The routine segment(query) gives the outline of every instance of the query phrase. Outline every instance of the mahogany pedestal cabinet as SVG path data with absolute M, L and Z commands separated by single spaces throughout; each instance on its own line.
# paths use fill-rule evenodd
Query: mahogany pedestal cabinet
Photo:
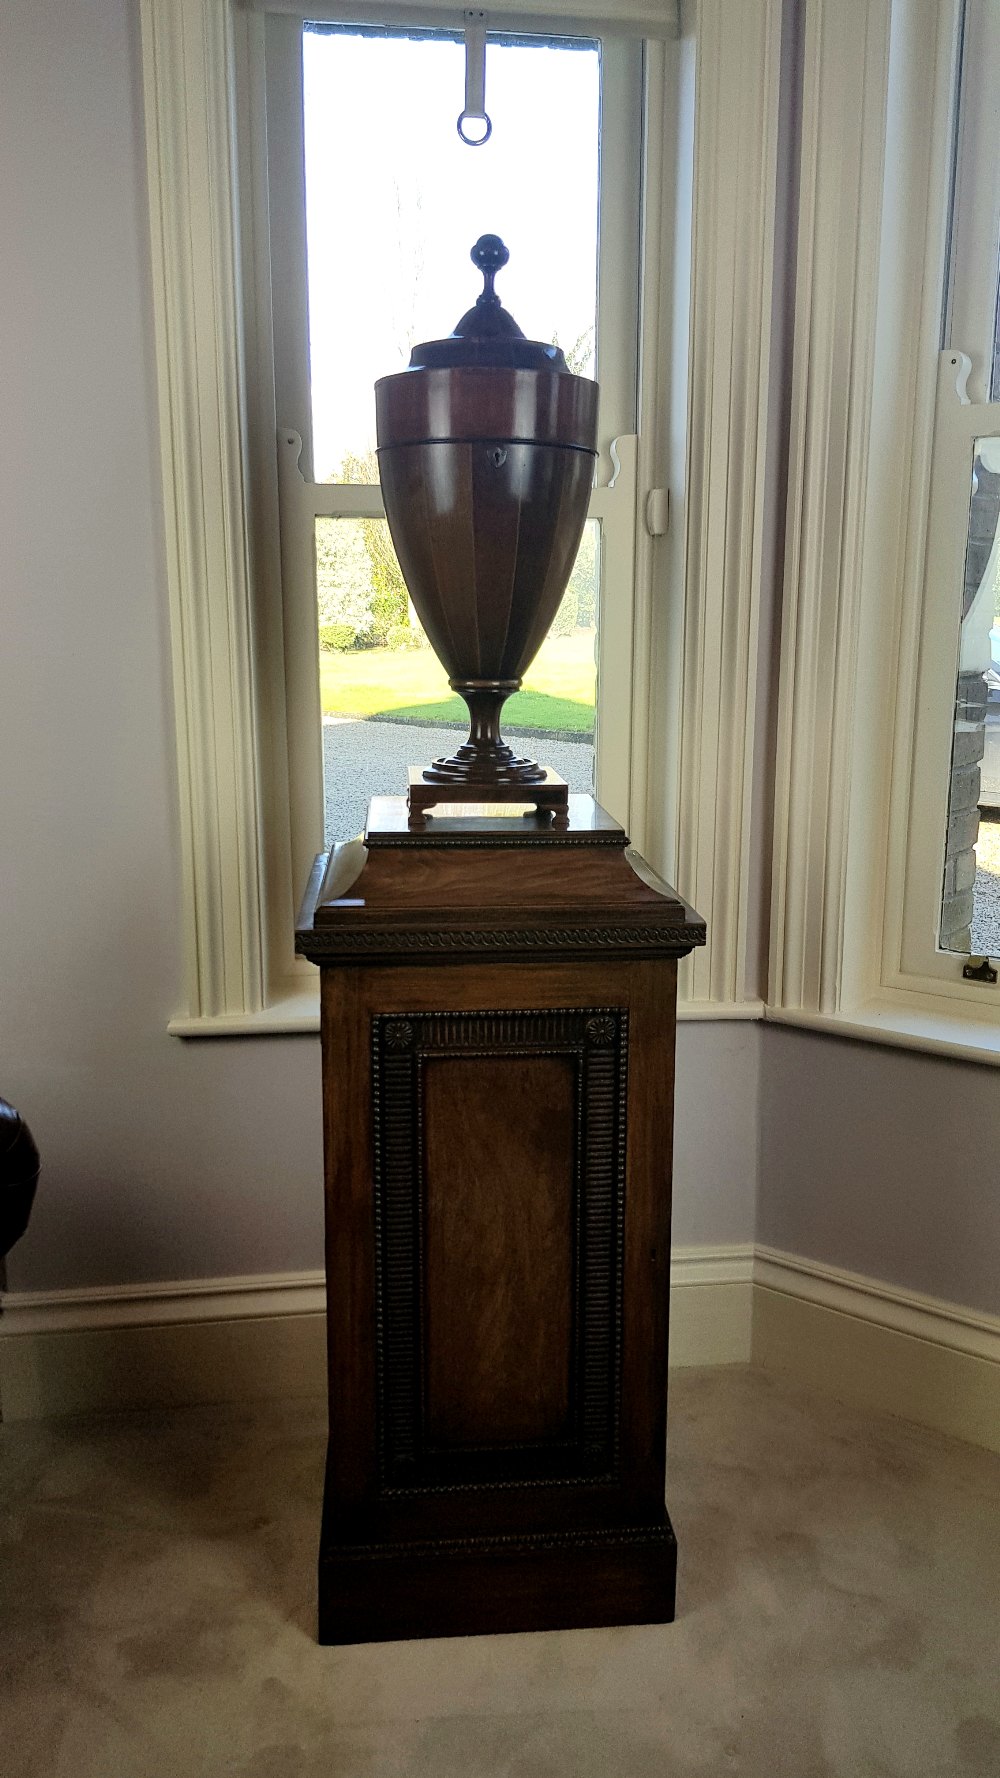
M 631 849 L 623 831 L 590 797 L 571 796 L 566 828 L 510 807 L 440 809 L 411 831 L 404 798 L 374 798 L 365 837 L 318 859 L 300 918 L 298 949 L 321 966 L 326 1192 L 330 1430 L 319 1570 L 319 1640 L 327 1643 L 665 1621 L 673 1617 L 677 1547 L 664 1503 L 674 1029 L 677 959 L 704 940 L 704 925 Z

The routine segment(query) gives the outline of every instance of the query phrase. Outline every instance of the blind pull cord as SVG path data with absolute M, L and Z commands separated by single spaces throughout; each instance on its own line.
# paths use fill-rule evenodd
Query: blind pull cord
M 464 11 L 466 68 L 464 108 L 457 121 L 457 130 L 462 141 L 469 146 L 483 146 L 492 134 L 492 123 L 485 109 L 485 69 L 487 16 L 485 11 L 469 9 Z M 469 134 L 467 127 L 470 122 L 484 126 L 480 134 Z

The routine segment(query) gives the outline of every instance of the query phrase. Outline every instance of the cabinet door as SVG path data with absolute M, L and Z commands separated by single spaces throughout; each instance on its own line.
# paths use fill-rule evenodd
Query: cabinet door
M 508 1508 L 517 1496 L 576 1485 L 596 1495 L 663 1508 L 674 967 L 673 963 L 326 971 L 325 1010 L 331 1359 L 331 1478 L 343 1501 L 407 1510 L 435 1494 L 502 1492 Z

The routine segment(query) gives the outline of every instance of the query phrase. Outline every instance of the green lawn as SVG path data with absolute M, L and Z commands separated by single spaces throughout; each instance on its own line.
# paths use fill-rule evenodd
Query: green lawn
M 461 727 L 468 721 L 463 700 L 449 691 L 445 673 L 430 649 L 398 651 L 376 649 L 345 653 L 320 653 L 322 709 L 328 714 Z M 595 686 L 594 637 L 592 631 L 578 631 L 573 636 L 547 639 L 525 677 L 525 687 L 504 705 L 504 726 L 548 733 L 589 734 L 593 728 Z

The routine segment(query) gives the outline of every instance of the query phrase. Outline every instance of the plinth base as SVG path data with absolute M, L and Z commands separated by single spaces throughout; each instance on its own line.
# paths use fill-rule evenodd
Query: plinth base
M 428 782 L 421 767 L 409 766 L 407 800 L 409 814 L 409 828 L 417 832 L 426 826 L 427 811 L 435 806 L 474 803 L 480 806 L 494 804 L 521 804 L 538 809 L 539 814 L 551 815 L 551 827 L 564 831 L 569 825 L 569 789 L 565 779 L 549 768 L 544 768 L 542 777 L 538 783 L 497 782 L 456 779 L 440 783 Z
M 676 1541 L 666 1513 L 661 1524 L 593 1531 L 443 1538 L 416 1542 L 322 1546 L 319 1569 L 319 1642 L 330 1645 L 402 1639 L 536 1631 L 673 1622 L 675 1605 Z
M 327 1644 L 671 1621 L 677 1549 L 664 1507 L 670 1250 L 670 1143 L 676 959 L 704 938 L 703 924 L 629 847 L 626 833 L 590 797 L 571 795 L 562 833 L 544 815 L 462 801 L 411 833 L 404 799 L 375 799 L 364 836 L 319 861 L 298 928 L 299 948 L 321 965 L 326 1154 L 330 1425 L 319 1565 L 319 1636 Z

